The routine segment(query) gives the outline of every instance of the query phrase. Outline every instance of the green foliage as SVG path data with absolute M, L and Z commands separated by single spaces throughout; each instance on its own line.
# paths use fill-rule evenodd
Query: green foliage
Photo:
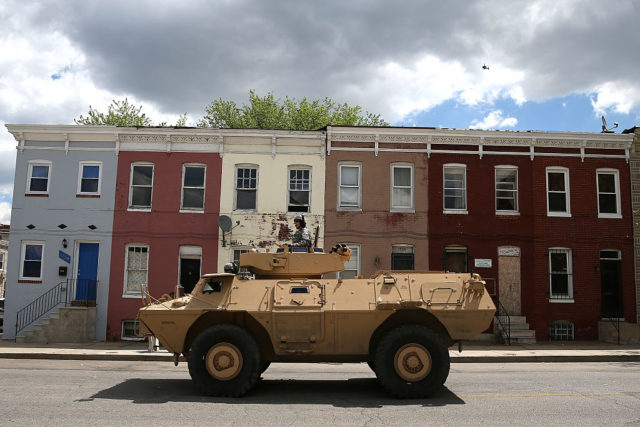
M 249 103 L 240 107 L 233 101 L 226 101 L 222 99 L 215 100 L 205 108 L 205 115 L 197 125 L 201 127 L 232 128 L 282 129 L 291 130 L 316 130 L 329 125 L 358 126 L 388 126 L 387 122 L 378 115 L 367 112 L 363 114 L 362 107 L 336 103 L 328 97 L 321 100 L 309 101 L 306 97 L 299 100 L 287 96 L 284 100 L 276 99 L 271 92 L 263 97 L 258 96 L 252 89 L 249 93 Z
M 80 117 L 74 120 L 77 125 L 105 125 L 125 127 L 128 126 L 154 126 L 153 122 L 146 114 L 142 112 L 142 106 L 137 106 L 130 103 L 126 97 L 124 100 L 113 100 L 109 106 L 107 113 L 103 113 L 89 106 L 89 111 L 86 116 L 80 115 Z M 187 113 L 180 115 L 175 126 L 178 127 L 185 127 L 188 119 Z M 168 126 L 167 122 L 162 122 L 157 126 Z
M 106 114 L 99 111 L 90 106 L 87 116 L 80 115 L 80 117 L 74 120 L 76 124 L 83 125 L 99 125 L 122 126 L 149 126 L 154 125 L 152 121 L 146 114 L 141 112 L 142 106 L 131 105 L 126 97 L 123 101 L 113 100 L 109 106 Z

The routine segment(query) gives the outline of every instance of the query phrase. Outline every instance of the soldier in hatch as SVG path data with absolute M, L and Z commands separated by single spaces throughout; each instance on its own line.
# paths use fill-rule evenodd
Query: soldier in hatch
M 312 248 L 312 242 L 311 235 L 309 231 L 306 227 L 306 221 L 304 220 L 304 216 L 296 216 L 294 219 L 294 223 L 296 230 L 292 238 L 292 242 L 288 247 L 293 247 Z

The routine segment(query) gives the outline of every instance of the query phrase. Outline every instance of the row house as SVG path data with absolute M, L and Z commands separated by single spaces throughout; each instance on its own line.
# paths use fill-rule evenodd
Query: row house
M 631 146 L 635 135 L 544 132 L 516 132 L 414 128 L 328 127 L 324 130 L 303 132 L 190 128 L 133 128 L 74 126 L 7 125 L 18 142 L 9 255 L 3 258 L 7 273 L 4 339 L 24 334 L 32 320 L 64 305 L 83 313 L 90 330 L 82 333 L 98 340 L 134 338 L 142 284 L 148 283 L 153 296 L 172 292 L 179 283 L 188 293 L 202 273 L 216 272 L 251 248 L 274 251 L 291 237 L 294 217 L 303 214 L 319 248 L 346 242 L 354 252 L 340 277 L 369 276 L 379 270 L 438 270 L 481 273 L 501 310 L 527 319 L 538 339 L 593 339 L 606 336 L 614 320 L 618 330 L 636 330 L 638 313 L 634 271 L 633 204 L 640 200 L 628 165 L 638 156 Z
M 86 314 L 72 323 L 91 324 L 78 339 L 135 339 L 137 311 L 141 304 L 141 285 L 147 282 L 153 296 L 173 292 L 179 283 L 190 293 L 202 273 L 221 271 L 224 264 L 237 259 L 241 253 L 254 246 L 275 251 L 277 242 L 286 242 L 290 237 L 294 215 L 303 214 L 321 244 L 324 209 L 324 133 L 283 131 L 66 126 L 8 125 L 8 129 L 19 142 L 12 214 L 12 234 L 7 285 L 7 306 L 4 338 L 11 339 L 25 334 L 33 322 L 68 306 Z M 233 227 L 222 233 L 219 227 L 221 214 L 233 222 Z M 48 331 L 49 339 L 60 339 L 60 333 Z
M 597 339 L 599 326 L 610 321 L 636 323 L 636 314 L 629 166 L 632 136 L 611 134 L 540 132 L 519 132 L 402 128 L 365 128 L 331 127 L 327 129 L 326 237 L 328 242 L 347 242 L 357 249 L 346 274 L 368 276 L 380 269 L 423 269 L 480 273 L 503 310 L 514 316 L 525 316 L 539 339 Z
M 25 331 L 36 318 L 48 311 L 71 302 L 81 302 L 84 307 L 80 309 L 83 323 L 91 323 L 87 337 L 105 341 L 109 292 L 114 197 L 118 156 L 113 130 L 91 126 L 6 125 L 18 143 L 12 209 L 12 215 L 5 295 L 4 339 L 11 339 Z
M 278 243 L 286 243 L 294 231 L 293 219 L 298 215 L 304 216 L 308 227 L 320 247 L 323 243 L 325 167 L 325 132 L 301 132 L 246 130 L 236 136 L 225 137 L 224 154 L 222 158 L 222 170 L 220 204 L 220 215 L 229 218 L 230 230 L 219 243 L 218 271 L 223 271 L 224 264 L 238 260 L 241 253 L 246 252 L 251 248 L 276 252 Z

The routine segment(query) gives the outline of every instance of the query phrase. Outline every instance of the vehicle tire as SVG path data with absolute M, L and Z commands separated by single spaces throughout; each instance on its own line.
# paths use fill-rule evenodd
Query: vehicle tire
M 396 397 L 407 398 L 429 397 L 443 385 L 448 375 L 450 367 L 449 353 L 440 336 L 427 327 L 415 324 L 408 324 L 392 329 L 381 339 L 375 350 L 374 365 L 376 369 L 376 375 L 384 388 Z
M 220 324 L 208 328 L 198 335 L 194 341 L 190 350 L 188 364 L 190 376 L 198 388 L 206 395 L 236 397 L 241 396 L 250 390 L 259 378 L 263 364 L 260 348 L 252 335 L 244 328 L 231 324 Z
M 366 362 L 370 369 L 375 373 L 376 371 L 375 366 L 373 360 L 372 361 L 371 359 Z

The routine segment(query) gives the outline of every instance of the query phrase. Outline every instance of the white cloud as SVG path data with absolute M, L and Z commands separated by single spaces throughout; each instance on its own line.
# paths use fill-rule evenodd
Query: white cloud
M 518 104 L 525 102 L 526 98 L 520 84 L 524 77 L 523 72 L 496 65 L 487 70 L 482 70 L 480 66 L 475 70 L 468 70 L 458 61 L 444 61 L 432 55 L 427 55 L 408 65 L 395 62 L 389 62 L 379 66 L 372 77 L 364 85 L 372 89 L 366 94 L 361 94 L 366 100 L 362 101 L 371 111 L 384 111 L 383 116 L 390 121 L 396 121 L 417 111 L 427 110 L 449 99 L 454 99 L 463 104 L 476 105 L 483 103 L 492 103 L 499 98 L 511 98 Z
M 604 114 L 608 111 L 612 111 L 628 115 L 637 104 L 640 99 L 640 88 L 631 84 L 611 82 L 607 82 L 599 86 L 594 89 L 595 95 L 591 97 L 591 102 L 596 116 Z
M 474 120 L 469 127 L 472 129 L 495 129 L 512 128 L 516 126 L 518 122 L 517 118 L 511 117 L 503 117 L 503 112 L 499 110 L 492 111 L 486 116 L 481 120 Z
M 5 202 L 0 202 L 0 224 L 10 224 L 11 210 L 11 206 L 9 203 Z

